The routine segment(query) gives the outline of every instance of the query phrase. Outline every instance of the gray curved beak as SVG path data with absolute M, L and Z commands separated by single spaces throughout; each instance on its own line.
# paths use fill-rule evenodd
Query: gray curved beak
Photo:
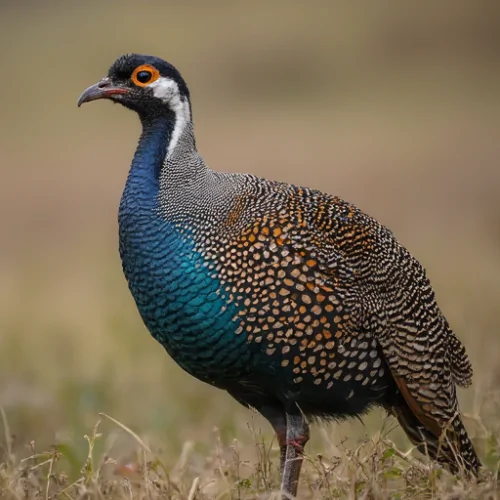
M 83 103 L 94 101 L 98 99 L 108 98 L 113 95 L 120 94 L 125 94 L 129 92 L 126 89 L 114 86 L 113 85 L 110 79 L 106 77 L 101 80 L 97 83 L 91 86 L 84 91 L 81 95 L 77 104 L 79 108 Z

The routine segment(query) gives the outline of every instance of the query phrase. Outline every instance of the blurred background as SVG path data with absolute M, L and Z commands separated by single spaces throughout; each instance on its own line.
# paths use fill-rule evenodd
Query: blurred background
M 193 442 L 193 457 L 207 457 L 217 441 L 228 445 L 237 437 L 249 459 L 257 453 L 251 445 L 255 429 L 271 440 L 269 426 L 221 392 L 186 376 L 145 331 L 123 278 L 117 248 L 117 207 L 140 130 L 138 119 L 126 109 L 103 102 L 79 109 L 75 106 L 81 91 L 104 75 L 115 58 L 126 52 L 150 53 L 171 61 L 179 68 L 191 88 L 198 147 L 208 164 L 215 170 L 246 172 L 326 190 L 352 202 L 390 227 L 427 269 L 443 311 L 470 353 L 476 372 L 473 388 L 459 393 L 463 411 L 482 420 L 486 429 L 498 428 L 499 397 L 500 362 L 500 3 L 474 1 L 466 2 L 411 3 L 279 2 L 34 2 L 0 2 L 0 59 L 2 66 L 0 97 L 0 403 L 13 436 L 12 447 L 22 456 L 33 439 L 38 450 L 55 443 L 68 443 L 76 459 L 87 456 L 84 438 L 103 411 L 127 425 L 159 449 L 167 464 L 175 463 L 187 442 Z M 381 412 L 374 412 L 361 423 L 332 424 L 315 433 L 311 453 L 324 451 L 327 440 L 337 443 L 375 433 L 385 421 Z M 107 421 L 102 448 L 124 458 L 134 444 Z M 473 419 L 468 425 L 472 435 L 479 435 L 480 427 Z M 409 448 L 397 430 L 395 438 Z

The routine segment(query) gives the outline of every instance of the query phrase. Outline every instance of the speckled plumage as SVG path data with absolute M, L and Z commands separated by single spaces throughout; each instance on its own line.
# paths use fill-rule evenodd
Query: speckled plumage
M 468 386 L 473 373 L 464 348 L 441 313 L 423 268 L 384 226 L 342 199 L 311 189 L 262 179 L 251 175 L 218 173 L 209 169 L 197 152 L 191 120 L 187 121 L 173 150 L 169 149 L 169 140 L 179 119 L 166 105 L 167 112 L 142 113 L 143 131 L 122 198 L 119 211 L 120 249 L 124 271 L 140 312 L 150 332 L 188 373 L 210 384 L 225 389 L 241 403 L 258 409 L 274 426 L 282 447 L 290 443 L 286 438 L 286 418 L 290 413 L 339 418 L 361 414 L 374 405 L 381 405 L 395 415 L 413 442 L 426 445 L 429 455 L 457 469 L 456 463 L 463 460 L 466 468 L 476 474 L 480 464 L 460 418 L 454 384 Z M 303 423 L 303 444 L 307 441 L 307 423 Z

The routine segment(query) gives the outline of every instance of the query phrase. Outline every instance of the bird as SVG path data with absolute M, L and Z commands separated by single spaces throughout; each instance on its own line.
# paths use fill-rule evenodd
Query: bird
M 190 91 L 184 79 L 174 65 L 152 55 L 124 54 L 112 64 L 106 76 L 82 92 L 77 105 L 104 98 L 138 113 L 142 129 L 118 209 L 119 249 L 124 275 L 146 328 L 181 368 L 201 381 L 225 391 L 244 406 L 259 411 L 273 427 L 280 449 L 281 493 L 288 498 L 296 496 L 311 421 L 359 417 L 377 405 L 395 417 L 416 448 L 455 473 L 462 472 L 472 478 L 479 474 L 481 463 L 463 424 L 455 388 L 471 385 L 473 370 L 465 349 L 441 311 L 425 269 L 396 238 L 392 231 L 348 201 L 315 189 L 266 179 L 250 174 L 220 172 L 209 168 L 196 148 Z

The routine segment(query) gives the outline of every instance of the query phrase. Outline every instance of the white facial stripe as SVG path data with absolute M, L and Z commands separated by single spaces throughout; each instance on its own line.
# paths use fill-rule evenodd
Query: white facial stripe
M 187 98 L 182 99 L 180 93 L 179 88 L 176 82 L 170 79 L 161 76 L 159 79 L 149 85 L 153 90 L 154 96 L 160 99 L 169 106 L 176 116 L 176 120 L 174 128 L 167 153 L 167 157 L 171 155 L 177 145 L 186 125 L 191 119 L 190 107 Z

